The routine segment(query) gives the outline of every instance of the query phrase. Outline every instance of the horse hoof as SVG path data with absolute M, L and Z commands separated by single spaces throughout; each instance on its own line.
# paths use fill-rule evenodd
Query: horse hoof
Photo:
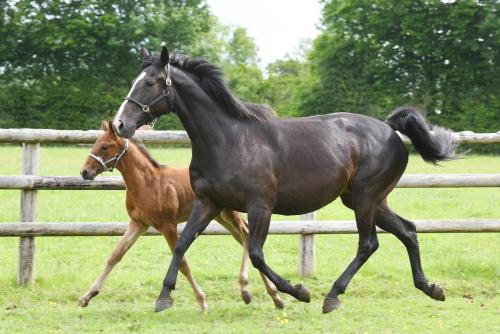
M 285 307 L 285 305 L 282 299 L 278 297 L 279 298 L 273 299 L 274 304 L 277 309 L 284 309 Z
M 308 303 L 310 302 L 310 294 L 307 288 L 301 284 L 298 284 L 293 287 L 295 288 L 297 292 L 297 296 L 296 299 L 298 299 L 300 301 Z
M 241 291 L 241 296 L 244 302 L 244 303 L 248 305 L 251 301 L 252 297 L 250 293 L 251 292 L 249 292 L 245 290 L 243 291 Z
M 341 304 L 338 298 L 333 298 L 335 299 L 330 298 L 326 297 L 328 298 L 325 298 L 322 308 L 323 315 L 324 314 L 325 314 L 335 310 L 339 308 Z
M 171 296 L 167 296 L 165 297 L 159 297 L 156 302 L 155 308 L 155 312 L 160 312 L 166 309 L 171 307 L 173 304 L 173 299 Z
M 430 296 L 432 298 L 439 301 L 445 301 L 445 294 L 443 289 L 440 285 L 436 284 L 433 284 L 429 287 L 431 287 L 431 291 Z

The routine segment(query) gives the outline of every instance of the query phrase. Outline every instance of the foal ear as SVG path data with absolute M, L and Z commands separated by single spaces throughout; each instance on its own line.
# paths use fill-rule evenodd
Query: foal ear
M 164 44 L 161 49 L 160 62 L 161 67 L 165 67 L 168 64 L 169 60 L 169 54 L 168 50 Z
M 110 126 L 109 121 L 102 120 L 104 121 L 101 122 L 101 126 L 102 130 L 105 130 L 103 131 L 108 132 L 110 128 Z
M 115 135 L 115 130 L 111 120 L 108 120 L 106 124 L 107 130 L 108 131 L 112 134 Z
M 149 52 L 143 44 L 141 47 L 141 48 L 143 59 L 144 59 L 150 56 L 150 53 Z

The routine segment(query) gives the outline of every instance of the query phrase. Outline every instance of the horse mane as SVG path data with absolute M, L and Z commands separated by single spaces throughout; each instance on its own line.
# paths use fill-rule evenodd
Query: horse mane
M 268 106 L 260 104 L 243 102 L 230 89 L 224 79 L 224 74 L 221 68 L 211 63 L 206 59 L 202 57 L 189 58 L 180 54 L 175 54 L 170 57 L 170 64 L 175 67 L 185 71 L 195 76 L 199 81 L 198 83 L 205 93 L 207 93 L 212 99 L 220 104 L 227 113 L 239 119 L 262 122 L 276 117 L 274 110 Z M 159 56 L 156 54 L 143 59 L 142 69 L 148 66 L 159 62 Z
M 143 142 L 140 140 L 136 138 L 132 138 L 128 140 L 133 143 L 139 150 L 146 159 L 156 168 L 160 168 L 165 167 L 165 165 L 159 163 L 153 158 Z

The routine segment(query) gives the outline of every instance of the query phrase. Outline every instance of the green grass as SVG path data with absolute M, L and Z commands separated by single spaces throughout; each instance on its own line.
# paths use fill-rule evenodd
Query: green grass
M 267 261 L 274 270 L 294 282 L 303 282 L 311 290 L 312 302 L 304 305 L 283 294 L 286 305 L 285 311 L 275 310 L 254 270 L 249 271 L 254 299 L 250 305 L 244 305 L 239 297 L 237 279 L 242 250 L 230 237 L 202 237 L 195 242 L 187 254 L 193 272 L 209 299 L 209 315 L 201 315 L 191 290 L 185 279 L 179 277 L 173 308 L 158 314 L 153 313 L 154 302 L 170 259 L 170 253 L 161 237 L 142 237 L 112 273 L 101 294 L 94 299 L 87 309 L 76 308 L 76 301 L 87 289 L 102 269 L 106 259 L 119 237 L 97 237 L 37 238 L 36 283 L 33 287 L 22 288 L 16 285 L 18 238 L 0 238 L 0 333 L 66 333 L 89 332 L 118 333 L 130 332 L 143 333 L 171 332 L 204 333 L 260 333 L 264 332 L 317 333 L 489 333 L 499 330 L 500 234 L 419 234 L 423 266 L 430 281 L 441 283 L 447 290 L 447 301 L 443 303 L 431 300 L 413 287 L 408 259 L 403 246 L 391 235 L 380 235 L 380 247 L 355 277 L 342 297 L 343 308 L 325 316 L 321 314 L 322 301 L 334 280 L 345 268 L 356 252 L 357 237 L 353 235 L 317 235 L 316 272 L 312 278 L 302 279 L 297 276 L 298 236 L 269 236 L 265 249 Z M 403 216 L 413 219 L 466 218 L 500 218 L 500 190 L 496 188 L 459 188 L 455 189 L 396 189 L 389 198 L 390 206 Z M 124 205 L 124 191 L 38 191 L 38 221 L 127 221 Z M 446 163 L 444 167 L 436 167 L 423 163 L 417 155 L 411 157 L 407 173 L 497 173 L 500 169 L 500 156 L 471 156 L 466 159 Z M 42 147 L 40 169 L 41 175 L 77 175 L 89 149 L 84 147 L 57 147 Z M 0 222 L 19 221 L 19 191 L 0 190 Z M 0 146 L 0 175 L 20 174 L 20 147 Z M 187 166 L 189 159 L 189 149 L 155 148 L 152 153 L 158 160 L 173 166 Z M 352 214 L 339 203 L 334 203 L 319 211 L 319 219 L 352 219 Z

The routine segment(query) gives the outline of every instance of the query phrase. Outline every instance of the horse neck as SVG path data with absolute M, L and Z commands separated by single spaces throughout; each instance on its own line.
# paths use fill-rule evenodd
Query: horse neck
M 133 142 L 129 142 L 129 147 L 126 153 L 122 157 L 116 167 L 121 173 L 127 188 L 127 192 L 137 193 L 138 194 L 148 188 L 144 186 L 149 182 L 146 181 L 153 179 L 157 173 L 157 169 L 139 150 Z
M 235 129 L 234 119 L 223 110 L 219 104 L 212 100 L 196 83 L 193 79 L 179 69 L 175 69 L 172 73 L 176 88 L 175 105 L 175 110 L 191 141 L 193 156 L 206 155 L 210 157 L 213 150 L 232 141 L 232 136 L 236 133 Z

